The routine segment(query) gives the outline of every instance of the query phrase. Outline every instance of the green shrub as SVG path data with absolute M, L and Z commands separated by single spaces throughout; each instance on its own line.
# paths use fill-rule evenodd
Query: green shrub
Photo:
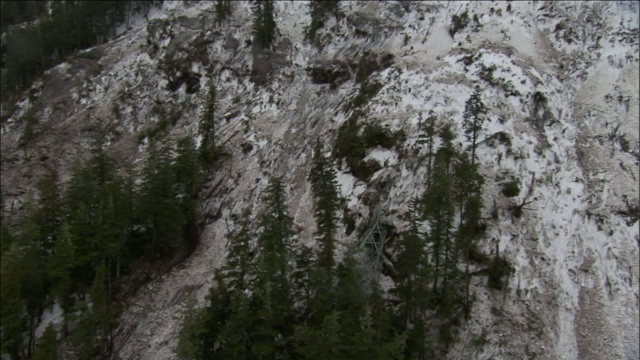
M 482 335 L 472 340 L 471 343 L 472 346 L 480 348 L 488 344 L 489 342 L 487 338 L 486 339 L 486 334 L 483 333 Z
M 360 160 L 356 160 L 356 162 L 352 164 L 352 172 L 354 176 L 366 182 L 372 177 L 374 173 L 383 168 L 379 163 L 374 160 L 365 161 L 361 159 Z
M 493 74 L 496 69 L 497 69 L 496 65 L 485 66 L 484 64 L 481 64 L 481 69 L 479 73 L 480 78 L 488 83 L 493 86 L 497 86 L 498 82 L 493 78 Z
M 518 196 L 520 192 L 519 183 L 518 179 L 513 181 L 511 181 L 504 184 L 501 191 L 504 196 L 509 197 L 509 198 Z
M 497 207 L 495 205 L 492 209 L 491 214 L 491 218 L 496 221 L 499 219 L 499 212 Z
M 469 249 L 468 260 L 479 264 L 488 265 L 492 262 L 489 256 L 479 250 L 476 244 L 472 244 Z
M 508 147 L 509 147 L 512 145 L 510 136 L 507 133 L 503 132 L 500 132 L 496 133 L 496 139 L 502 144 Z M 504 119 L 503 122 L 501 123 L 504 123 Z
M 453 38 L 457 32 L 465 28 L 469 23 L 469 18 L 467 10 L 460 15 L 453 15 L 451 21 L 451 25 L 449 31 L 449 32 L 452 37 Z
M 533 101 L 535 106 L 537 107 L 546 105 L 547 101 L 548 101 L 546 96 L 542 92 L 538 91 L 536 91 L 533 95 Z
M 466 67 L 471 65 L 478 59 L 478 55 L 468 54 L 464 56 L 457 62 L 462 62 L 465 66 Z
M 447 345 L 451 345 L 454 340 L 454 335 L 453 326 L 450 324 L 446 324 L 439 328 L 439 334 L 438 338 L 441 343 Z
M 334 157 L 339 160 L 344 158 L 352 173 L 356 177 L 366 182 L 374 173 L 383 167 L 375 161 L 365 162 L 366 150 L 371 147 L 380 146 L 390 149 L 396 145 L 399 140 L 405 136 L 404 132 L 400 131 L 393 133 L 387 129 L 377 124 L 367 124 L 363 127 L 357 120 L 365 114 L 360 110 L 356 110 L 348 120 L 340 126 L 333 152 Z
M 145 130 L 138 134 L 138 142 L 141 143 L 145 138 L 149 138 L 150 140 L 158 138 L 160 135 L 164 136 L 171 128 L 175 126 L 180 117 L 180 114 L 178 110 L 172 110 L 168 115 L 165 111 L 160 105 L 154 106 L 151 110 L 152 113 L 157 115 L 159 118 L 157 122 L 151 126 L 146 128 Z
M 362 83 L 368 79 L 370 75 L 376 72 L 387 68 L 392 65 L 394 56 L 392 54 L 378 55 L 370 51 L 366 51 L 362 56 L 357 64 L 357 68 L 355 81 L 358 83 Z
M 366 148 L 381 146 L 388 149 L 395 145 L 395 140 L 389 130 L 377 124 L 366 124 L 363 131 L 362 138 Z
M 381 83 L 375 81 L 373 82 L 366 81 L 361 84 L 360 89 L 358 94 L 351 102 L 347 110 L 359 108 L 367 104 L 370 99 L 374 97 L 377 93 L 383 86 Z
M 511 272 L 511 266 L 509 262 L 504 258 L 496 254 L 490 266 L 487 270 L 488 272 L 488 286 L 493 289 L 500 290 L 504 289 L 503 277 L 507 275 Z
M 520 206 L 515 206 L 511 208 L 511 212 L 512 214 L 515 218 L 519 218 L 522 216 L 523 212 L 523 208 Z
M 339 17 L 340 13 L 338 5 L 338 1 L 332 0 L 334 1 L 312 1 L 310 4 L 310 10 L 311 22 L 308 27 L 306 35 L 308 40 L 314 41 L 318 30 L 323 27 L 324 27 L 326 18 L 331 14 Z

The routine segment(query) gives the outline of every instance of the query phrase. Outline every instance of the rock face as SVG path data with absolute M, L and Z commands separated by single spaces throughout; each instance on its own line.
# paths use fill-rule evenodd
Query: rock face
M 219 140 L 228 156 L 203 191 L 202 211 L 208 219 L 199 248 L 184 263 L 139 289 L 122 315 L 115 340 L 118 359 L 172 360 L 186 295 L 194 292 L 201 303 L 212 280 L 212 270 L 224 262 L 225 235 L 234 225 L 235 216 L 248 205 L 258 212 L 258 196 L 271 176 L 282 176 L 288 187 L 289 206 L 302 242 L 313 245 L 314 224 L 307 181 L 312 141 L 319 137 L 328 146 L 334 142 L 336 129 L 351 115 L 349 103 L 357 96 L 361 80 L 382 85 L 364 106 L 367 121 L 407 133 L 400 151 L 370 149 L 367 159 L 380 165 L 368 184 L 356 179 L 343 164 L 338 175 L 342 194 L 357 226 L 366 222 L 373 205 L 363 201 L 372 194 L 389 210 L 391 223 L 400 231 L 408 227 L 404 217 L 411 199 L 423 193 L 425 172 L 419 156 L 427 151 L 417 142 L 418 126 L 432 112 L 442 121 L 452 123 L 457 132 L 456 146 L 468 147 L 461 125 L 464 103 L 478 83 L 483 89 L 482 98 L 489 110 L 476 155 L 486 180 L 484 206 L 488 226 L 480 248 L 487 254 L 497 250 L 514 266 L 502 292 L 487 288 L 485 277 L 474 278 L 473 288 L 476 298 L 469 322 L 460 326 L 450 359 L 639 359 L 638 189 L 639 169 L 639 69 L 638 4 L 634 2 L 465 2 L 388 4 L 346 2 L 339 5 L 345 17 L 328 19 L 317 34 L 319 48 L 305 41 L 304 29 L 310 21 L 306 2 L 275 3 L 279 39 L 272 54 L 255 54 L 247 43 L 251 38 L 251 4 L 234 1 L 230 22 L 218 27 L 213 20 L 213 2 L 167 2 L 144 23 L 94 50 L 101 55 L 97 60 L 76 59 L 53 68 L 32 89 L 2 129 L 2 185 L 6 205 L 16 214 L 26 193 L 49 167 L 57 167 L 65 181 L 72 159 L 84 153 L 96 128 L 108 131 L 112 151 L 122 160 L 139 164 L 147 149 L 138 137 L 153 121 L 158 106 L 175 117 L 171 135 L 194 134 L 206 99 L 203 90 L 215 81 L 219 96 Z M 27 116 L 35 116 L 37 135 L 25 154 L 16 146 Z M 516 179 L 524 190 L 517 198 L 506 198 L 499 192 L 503 183 Z M 469 23 L 449 36 L 452 16 L 467 11 Z M 531 202 L 517 219 L 508 209 L 526 200 Z M 348 244 L 356 240 L 356 231 L 342 238 Z

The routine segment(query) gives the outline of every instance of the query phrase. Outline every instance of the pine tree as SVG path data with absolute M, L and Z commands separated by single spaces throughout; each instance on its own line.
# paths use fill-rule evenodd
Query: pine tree
M 11 246 L 13 242 L 13 238 L 12 231 L 10 230 L 8 222 L 5 215 L 5 211 L 4 205 L 5 207 L 4 198 L 4 194 L 0 193 L 2 196 L 2 200 L 0 200 L 0 256 L 6 252 Z
M 105 152 L 106 142 L 106 136 L 100 133 L 93 141 L 90 151 L 91 157 L 87 164 L 87 166 L 92 178 L 98 186 L 102 186 L 115 180 L 116 174 L 115 170 L 116 166 L 115 160 Z
M 253 236 L 251 229 L 250 216 L 250 212 L 247 208 L 243 213 L 239 221 L 238 228 L 229 234 L 227 246 L 229 250 L 226 264 L 222 270 L 228 289 L 243 291 L 247 288 L 252 267 L 251 250 L 251 243 Z
M 401 237 L 399 244 L 400 251 L 396 265 L 397 275 L 395 279 L 395 287 L 393 291 L 401 301 L 399 308 L 398 314 L 401 321 L 401 326 L 408 326 L 416 323 L 418 319 L 424 316 L 426 310 L 429 297 L 428 286 L 428 261 L 425 247 L 425 243 L 416 229 L 411 229 Z
M 343 260 L 337 267 L 337 277 L 336 294 L 334 300 L 336 306 L 344 315 L 343 319 L 347 321 L 346 317 L 356 320 L 363 316 L 367 301 L 367 296 L 361 281 L 362 275 L 360 271 L 359 266 L 352 254 L 348 253 Z
M 135 181 L 137 177 L 130 164 L 125 164 L 123 171 L 124 174 L 121 180 L 121 195 L 118 202 L 118 213 L 123 221 L 122 223 L 126 236 L 126 251 L 119 255 L 116 261 L 116 279 L 120 278 L 121 268 L 125 267 L 142 253 L 136 225 L 140 224 L 140 217 L 137 201 L 138 195 L 136 191 Z
M 342 263 L 337 266 L 338 280 L 336 291 L 335 301 L 338 319 L 338 331 L 339 343 L 335 346 L 338 354 L 337 359 L 383 359 L 398 358 L 402 352 L 404 340 L 403 336 L 398 336 L 392 326 L 392 318 L 388 308 L 384 304 L 380 289 L 374 285 L 368 295 L 362 285 L 362 278 L 357 261 L 353 258 L 352 254 L 347 254 Z
M 80 301 L 75 304 L 74 315 L 72 318 L 74 321 L 74 328 L 71 338 L 71 342 L 81 359 L 91 359 L 96 355 L 97 351 L 96 334 L 97 336 L 97 325 L 93 315 L 95 314 L 88 308 L 86 301 Z
M 320 326 L 314 327 L 307 325 L 301 325 L 296 328 L 295 336 L 296 348 L 296 352 L 301 359 L 337 359 L 335 360 L 344 359 L 340 353 L 341 338 L 339 333 L 340 329 L 340 314 L 336 309 L 323 318 Z
M 23 345 L 24 341 L 23 334 L 27 329 L 25 319 L 23 315 L 24 304 L 21 297 L 22 291 L 22 285 L 21 283 L 23 267 L 20 256 L 15 249 L 11 249 L 3 254 L 0 264 L 0 298 L 0 326 L 3 332 L 0 332 L 1 350 L 0 354 L 7 354 L 13 359 L 22 359 L 26 358 L 26 352 Z
M 332 270 L 334 265 L 335 233 L 338 219 L 337 214 L 340 206 L 338 188 L 335 171 L 329 159 L 322 154 L 322 144 L 317 140 L 314 146 L 312 164 L 311 169 L 309 174 L 315 206 L 314 213 L 317 225 L 317 235 L 319 235 L 322 241 L 322 247 L 318 259 L 318 266 L 322 267 L 330 271 Z
M 174 165 L 174 170 L 176 178 L 177 193 L 184 218 L 185 223 L 184 228 L 184 239 L 191 248 L 195 248 L 199 239 L 197 201 L 197 197 L 203 181 L 202 178 L 201 163 L 198 159 L 198 153 L 193 139 L 187 136 L 179 140 L 177 146 L 177 153 Z
M 39 195 L 38 203 L 38 207 L 35 211 L 36 222 L 40 229 L 41 239 L 40 243 L 44 254 L 49 254 L 55 245 L 55 242 L 62 219 L 62 202 L 57 182 L 58 178 L 56 171 L 50 171 L 44 178 L 40 180 L 37 187 Z
M 311 22 L 307 31 L 307 38 L 313 41 L 315 38 L 317 31 L 324 26 L 325 16 L 326 18 L 327 13 L 336 13 L 338 6 L 338 1 L 334 0 L 330 1 L 312 0 L 309 5 L 310 9 Z
M 221 23 L 227 19 L 231 14 L 232 10 L 231 5 L 231 1 L 229 0 L 216 0 L 215 8 L 216 16 L 216 22 L 217 20 L 220 24 Z
M 297 322 L 306 322 L 311 312 L 315 313 L 316 309 L 312 309 L 312 298 L 314 288 L 312 285 L 312 275 L 317 268 L 314 268 L 315 264 L 315 256 L 312 248 L 304 245 L 303 245 L 296 251 L 295 258 L 295 265 L 291 275 L 291 282 L 293 286 L 293 293 L 292 295 L 294 307 L 296 311 Z M 325 287 L 324 289 L 325 293 L 331 291 Z
M 457 264 L 453 233 L 454 227 L 453 222 L 455 213 L 453 205 L 452 192 L 450 180 L 452 158 L 455 152 L 451 146 L 449 134 L 446 130 L 443 134 L 443 145 L 436 153 L 433 172 L 432 185 L 425 194 L 425 202 L 426 216 L 431 225 L 429 240 L 431 244 L 431 256 L 434 264 L 433 273 L 433 291 L 437 293 L 449 286 Z
M 206 299 L 207 306 L 201 309 L 195 309 L 195 304 L 192 300 L 188 305 L 186 312 L 185 320 L 180 331 L 177 353 L 179 359 L 188 360 L 207 360 L 226 359 L 223 355 L 226 344 L 224 331 L 226 326 L 230 319 L 231 313 L 230 308 L 234 299 L 232 293 L 226 288 L 223 277 L 216 271 L 214 277 L 214 285 L 210 289 Z
M 380 360 L 401 358 L 405 345 L 406 339 L 406 335 L 403 330 L 399 332 L 393 327 L 393 315 L 392 310 L 386 305 L 382 290 L 377 282 L 373 287 L 369 296 L 368 303 L 368 310 L 363 321 L 364 333 L 368 335 L 367 339 L 369 344 L 368 355 L 362 359 L 376 359 Z
M 97 268 L 95 272 L 95 278 L 90 293 L 90 298 L 92 306 L 91 311 L 98 330 L 103 336 L 109 334 L 110 322 L 108 284 L 107 286 L 108 269 L 105 263 L 101 263 Z
M 294 233 L 292 220 L 288 213 L 287 207 L 285 201 L 285 188 L 280 178 L 272 178 L 265 192 L 264 201 L 266 208 L 262 216 L 261 223 L 263 230 L 258 239 L 259 261 L 259 271 L 263 273 L 269 274 L 280 281 L 282 285 L 286 284 L 289 267 L 288 262 L 290 258 L 293 238 Z
M 37 135 L 36 127 L 38 123 L 38 120 L 32 112 L 29 112 L 23 116 L 24 124 L 23 132 L 18 140 L 18 147 L 23 149 L 24 156 L 26 159 L 28 154 L 27 152 L 28 148 Z M 11 62 L 11 57 L 7 61 Z
M 57 333 L 53 326 L 54 325 L 49 324 L 39 339 L 38 344 L 31 360 L 58 360 L 58 346 Z
M 430 245 L 430 257 L 433 264 L 432 271 L 433 278 L 432 291 L 436 297 L 438 308 L 437 316 L 450 321 L 455 314 L 457 307 L 461 302 L 460 292 L 463 288 L 464 278 L 459 268 L 460 256 L 460 249 L 456 236 L 454 223 L 456 198 L 451 179 L 453 175 L 453 164 L 458 155 L 452 144 L 453 133 L 449 127 L 443 127 L 440 136 L 442 141 L 435 157 L 431 188 L 425 192 L 424 201 L 425 216 L 431 226 L 428 238 Z M 443 328 L 444 333 L 448 334 L 447 329 Z
M 434 111 L 430 111 L 429 116 L 424 123 L 421 122 L 419 127 L 420 127 L 418 138 L 418 144 L 422 145 L 427 147 L 427 153 L 426 155 L 428 160 L 427 167 L 427 174 L 426 185 L 427 189 L 430 185 L 431 181 L 432 164 L 434 155 L 434 146 L 436 131 L 436 126 L 437 118 L 433 112 Z
M 143 181 L 139 203 L 140 213 L 143 217 L 142 222 L 145 229 L 145 235 L 148 240 L 147 253 L 156 259 L 168 256 L 182 245 L 184 218 L 177 197 L 175 183 L 175 175 L 172 160 L 170 143 L 166 142 L 159 149 L 153 144 L 149 151 L 149 156 L 143 170 Z
M 111 273 L 112 265 L 115 264 L 117 258 L 124 252 L 126 239 L 125 219 L 120 218 L 118 212 L 118 206 L 117 202 L 121 196 L 119 186 L 115 185 L 102 189 L 100 196 L 99 214 L 100 214 L 97 225 L 97 232 L 95 238 L 96 262 L 105 261 L 108 266 L 109 273 Z
M 69 232 L 69 227 L 66 223 L 62 223 L 60 233 L 52 255 L 48 263 L 49 267 L 49 272 L 52 283 L 52 295 L 59 300 L 61 307 L 66 315 L 69 313 L 73 305 L 73 301 L 72 296 L 74 287 L 71 282 L 71 277 L 75 261 L 75 252 L 74 247 L 71 241 L 71 236 Z
M 93 278 L 93 265 L 94 255 L 93 242 L 89 240 L 93 237 L 93 226 L 89 220 L 88 206 L 81 202 L 69 215 L 69 231 L 72 244 L 75 254 L 73 266 L 74 270 L 72 276 L 72 283 L 77 283 L 79 289 L 90 284 Z
M 196 298 L 193 296 L 187 299 L 187 303 L 184 312 L 184 318 L 179 332 L 178 341 L 178 345 L 176 352 L 178 359 L 185 360 L 195 360 L 204 359 L 203 350 L 203 341 L 211 330 L 208 326 L 208 308 L 204 308 L 200 309 L 196 308 Z
M 285 198 L 284 186 L 279 178 L 272 178 L 266 190 L 264 201 L 266 207 L 261 220 L 262 232 L 258 238 L 258 254 L 255 287 L 254 308 L 259 315 L 255 320 L 255 325 L 252 335 L 252 350 L 255 357 L 272 358 L 276 353 L 284 351 L 290 344 L 286 343 L 293 331 L 295 313 L 291 306 L 292 292 L 289 280 L 291 269 L 289 263 L 292 259 L 293 233 L 292 219 L 288 214 Z
M 479 234 L 482 206 L 482 192 L 483 178 L 478 172 L 478 165 L 471 163 L 465 154 L 460 154 L 453 167 L 454 197 L 459 207 L 460 221 L 457 234 L 457 247 L 462 253 L 466 261 L 465 274 L 466 281 L 465 300 L 465 309 L 468 317 L 470 308 L 470 281 L 469 266 L 471 249 L 475 246 L 474 241 Z
M 254 3 L 253 12 L 254 17 L 253 22 L 254 41 L 256 46 L 260 49 L 269 49 L 275 40 L 276 26 L 274 18 L 274 4 L 272 0 L 259 0 Z
M 252 352 L 254 325 L 254 319 L 258 318 L 262 315 L 255 312 L 249 297 L 243 290 L 234 291 L 228 308 L 229 316 L 228 320 L 221 331 L 220 340 L 221 346 L 219 359 L 252 359 Z
M 484 115 L 486 114 L 487 110 L 481 99 L 482 92 L 479 86 L 475 85 L 474 91 L 470 97 L 465 103 L 465 107 L 463 119 L 463 126 L 468 141 L 470 141 L 472 150 L 471 159 L 471 163 L 475 165 L 475 156 L 478 137 L 481 130 L 482 132 L 482 125 L 485 120 Z
M 27 317 L 28 341 L 26 352 L 27 356 L 30 357 L 35 345 L 35 329 L 39 318 L 45 306 L 49 285 L 46 266 L 46 259 L 40 246 L 41 233 L 35 215 L 36 209 L 34 208 L 32 199 L 28 199 L 24 207 L 25 215 L 21 220 L 19 237 L 16 246 L 20 249 L 19 254 L 19 260 L 21 268 L 20 274 L 21 290 L 21 297 L 24 303 Z
M 209 168 L 211 164 L 216 158 L 216 126 L 217 122 L 216 115 L 217 106 L 216 91 L 215 85 L 212 83 L 209 88 L 209 93 L 207 101 L 205 105 L 205 110 L 199 124 L 199 128 L 198 133 L 201 138 L 201 141 L 199 149 L 204 168 Z
M 200 164 L 197 160 L 197 151 L 195 143 L 191 137 L 186 136 L 177 141 L 176 157 L 174 167 L 175 169 L 177 190 L 178 196 L 184 199 L 192 199 L 196 197 L 202 183 L 202 177 Z
M 129 211 L 119 205 L 124 201 L 123 182 L 115 173 L 115 160 L 104 151 L 103 139 L 97 138 L 91 148 L 91 156 L 86 163 L 78 162 L 73 166 L 72 173 L 64 199 L 64 204 L 70 237 L 75 251 L 75 268 L 72 282 L 82 286 L 89 286 L 93 279 L 95 265 L 103 260 L 113 261 L 123 253 L 127 239 Z

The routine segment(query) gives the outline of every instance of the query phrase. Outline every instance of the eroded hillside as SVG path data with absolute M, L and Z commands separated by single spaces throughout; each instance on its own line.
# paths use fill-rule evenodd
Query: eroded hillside
M 380 125 L 407 134 L 397 146 L 369 148 L 363 160 L 377 164 L 370 179 L 356 177 L 345 161 L 337 161 L 340 190 L 356 227 L 366 226 L 374 207 L 381 203 L 397 230 L 408 228 L 409 203 L 425 191 L 425 147 L 418 141 L 419 127 L 431 116 L 453 125 L 459 150 L 469 146 L 462 127 L 464 106 L 475 85 L 480 85 L 488 111 L 477 152 L 485 182 L 483 217 L 488 224 L 479 249 L 490 255 L 497 250 L 514 266 L 502 292 L 486 287 L 486 277 L 473 277 L 472 288 L 476 297 L 469 322 L 461 325 L 449 359 L 638 359 L 638 314 L 639 102 L 638 3 L 629 2 L 446 2 L 341 2 L 342 18 L 330 17 L 316 35 L 316 45 L 304 38 L 310 19 L 306 2 L 275 2 L 277 33 L 274 50 L 265 56 L 252 52 L 251 4 L 235 1 L 229 23 L 216 25 L 212 2 L 167 2 L 112 41 L 82 53 L 48 71 L 29 91 L 2 129 L 2 185 L 6 209 L 17 213 L 26 194 L 49 167 L 58 169 L 64 182 L 68 178 L 72 159 L 88 151 L 90 135 L 98 129 L 109 133 L 109 150 L 121 161 L 140 165 L 147 155 L 148 138 L 166 127 L 173 137 L 196 133 L 210 83 L 215 83 L 218 93 L 219 141 L 226 155 L 201 192 L 201 211 L 205 222 L 200 245 L 188 259 L 165 274 L 153 278 L 135 293 L 121 316 L 115 339 L 117 355 L 123 359 L 172 359 L 187 294 L 196 293 L 201 304 L 212 281 L 212 270 L 224 263 L 226 234 L 233 229 L 242 208 L 251 207 L 255 215 L 260 212 L 259 196 L 270 177 L 281 176 L 286 185 L 288 204 L 300 242 L 315 246 L 309 173 L 312 141 L 319 138 L 330 150 L 342 125 L 357 111 L 362 111 L 361 122 Z M 25 151 L 18 146 L 28 117 L 35 119 L 36 135 Z M 523 190 L 513 199 L 501 194 L 503 184 L 514 179 Z M 468 12 L 469 23 L 451 36 L 452 16 Z M 341 252 L 359 236 L 341 224 Z M 526 202 L 520 217 L 513 216 L 512 207 Z M 392 280 L 381 274 L 381 282 L 388 287 Z

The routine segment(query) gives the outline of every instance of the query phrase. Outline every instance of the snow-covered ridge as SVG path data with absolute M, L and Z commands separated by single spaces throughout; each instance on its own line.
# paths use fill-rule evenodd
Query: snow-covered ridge
M 639 98 L 638 3 L 628 2 L 476 2 L 410 3 L 346 2 L 340 5 L 346 17 L 328 20 L 318 34 L 322 50 L 304 42 L 304 30 L 310 21 L 307 2 L 277 1 L 278 52 L 283 59 L 264 87 L 250 81 L 253 57 L 246 41 L 251 39 L 251 4 L 234 1 L 231 21 L 218 27 L 213 20 L 213 2 L 170 1 L 149 15 L 149 20 L 137 19 L 119 38 L 96 49 L 103 55 L 95 62 L 72 61 L 52 68 L 42 84 L 34 85 L 40 97 L 40 122 L 49 130 L 37 141 L 50 155 L 47 165 L 67 169 L 69 160 L 88 143 L 82 132 L 88 123 L 102 123 L 112 131 L 112 148 L 122 159 L 141 162 L 147 149 L 137 134 L 159 120 L 154 106 L 181 114 L 172 135 L 195 134 L 209 82 L 215 81 L 219 95 L 220 141 L 231 157 L 209 182 L 202 211 L 222 216 L 205 227 L 202 244 L 184 264 L 147 284 L 131 301 L 142 306 L 125 309 L 116 341 L 121 359 L 172 359 L 186 293 L 195 292 L 201 302 L 211 282 L 212 270 L 224 262 L 225 235 L 234 225 L 232 216 L 248 205 L 259 211 L 257 198 L 271 175 L 283 176 L 289 186 L 289 205 L 302 241 L 310 243 L 314 227 L 307 175 L 311 141 L 318 138 L 331 145 L 338 127 L 351 115 L 343 108 L 359 91 L 353 78 L 335 89 L 312 83 L 305 68 L 320 60 L 356 63 L 366 50 L 394 54 L 394 65 L 369 76 L 384 86 L 366 105 L 367 119 L 394 130 L 404 129 L 408 136 L 401 149 L 408 154 L 425 154 L 417 144 L 418 125 L 432 110 L 441 121 L 451 122 L 457 131 L 456 145 L 468 147 L 461 127 L 464 104 L 476 83 L 484 88 L 482 99 L 490 110 L 481 140 L 501 131 L 509 136 L 509 144 L 486 140 L 477 150 L 485 179 L 485 218 L 496 205 L 499 219 L 490 222 L 481 250 L 491 254 L 497 248 L 515 267 L 504 292 L 489 291 L 480 277 L 474 285 L 477 298 L 471 321 L 461 328 L 451 359 L 638 359 L 639 332 L 638 327 L 638 224 L 623 215 L 629 205 L 638 207 Z M 371 149 L 367 157 L 383 166 L 371 181 L 386 180 L 390 185 L 383 197 L 395 225 L 402 230 L 409 201 L 423 192 L 425 171 L 414 156 L 402 156 L 393 150 Z M 20 117 L 35 102 L 26 99 L 2 131 L 2 185 L 16 190 L 12 200 L 31 185 L 24 176 L 36 177 L 42 169 L 22 159 L 15 143 L 21 131 Z M 341 191 L 358 224 L 367 221 L 370 209 L 363 201 L 372 187 L 353 177 L 345 167 L 338 174 Z M 516 178 L 524 190 L 533 182 L 530 204 L 521 218 L 512 218 L 507 208 L 522 201 L 527 191 L 511 201 L 499 194 L 502 182 Z M 199 83 L 198 91 L 189 94 L 186 83 L 171 92 L 169 68 L 184 66 Z M 452 39 L 448 32 L 452 15 L 467 11 L 472 22 Z M 482 78 L 483 69 L 494 65 L 495 87 Z M 469 344 L 482 336 L 488 341 L 481 349 Z M 545 94 L 546 103 L 536 106 L 535 93 Z M 243 152 L 244 143 L 253 145 L 248 153 Z M 345 241 L 356 241 L 353 233 Z

